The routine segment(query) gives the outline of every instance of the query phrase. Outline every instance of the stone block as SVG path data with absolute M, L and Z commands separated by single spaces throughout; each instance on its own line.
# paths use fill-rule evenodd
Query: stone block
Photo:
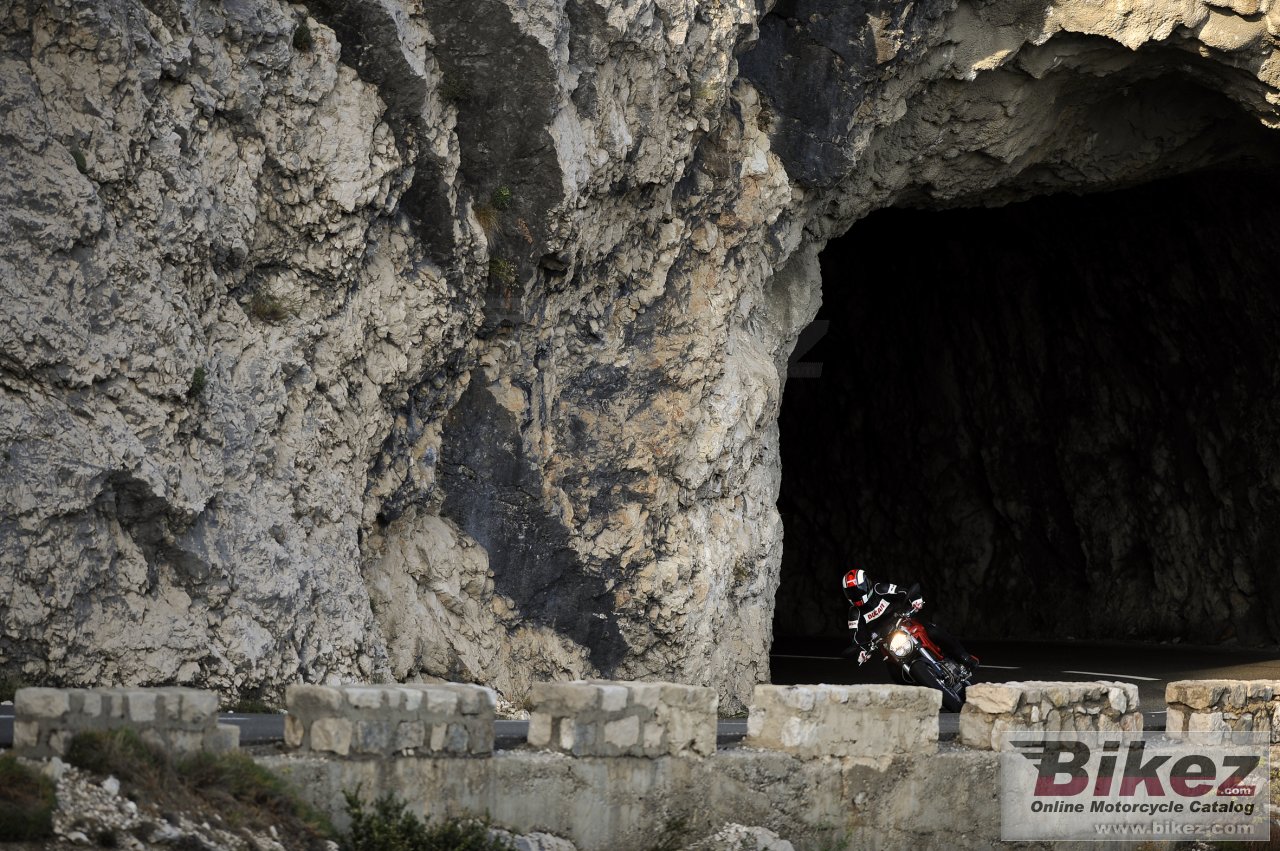
M 119 689 L 110 689 L 101 691 L 103 706 L 103 717 L 113 720 L 124 720 L 126 713 L 126 691 Z
M 469 685 L 456 685 L 451 687 L 459 691 L 461 711 L 463 715 L 492 715 L 496 708 L 496 694 L 491 688 Z
M 174 689 L 170 691 L 179 695 L 181 699 L 180 720 L 188 724 L 203 726 L 216 722 L 218 707 L 218 695 L 214 691 L 195 689 Z
M 450 724 L 446 735 L 445 744 L 445 750 L 451 753 L 458 754 L 464 754 L 468 752 L 470 741 L 470 735 L 468 730 L 463 724 Z
M 605 724 L 604 735 L 604 744 L 621 749 L 627 749 L 638 743 L 640 734 L 640 720 L 638 716 L 633 715 L 622 719 Z
M 819 758 L 827 756 L 882 756 L 906 753 L 927 753 L 936 751 L 941 694 L 934 690 L 903 686 L 777 686 L 761 685 L 756 687 L 748 723 L 747 746 L 784 751 L 806 758 Z
M 343 691 L 347 702 L 352 708 L 367 710 L 375 710 L 385 707 L 394 709 L 394 705 L 389 703 L 390 698 L 394 696 L 398 705 L 399 699 L 399 693 L 393 690 L 374 687 L 345 687 Z
M 19 719 L 62 719 L 70 712 L 70 694 L 68 690 L 48 688 L 23 688 L 17 690 L 14 701 L 15 717 Z
M 184 730 L 173 730 L 167 735 L 168 748 L 179 754 L 190 754 L 201 750 L 204 746 L 207 732 L 203 732 Z
M 430 713 L 448 716 L 459 714 L 459 707 L 460 697 L 458 693 L 443 688 L 439 688 L 427 692 L 427 708 Z
M 600 685 L 599 689 L 600 693 L 600 706 L 603 711 L 613 713 L 620 712 L 625 709 L 628 703 L 628 692 L 625 686 L 617 685 Z
M 351 720 L 343 718 L 321 718 L 312 723 L 310 731 L 311 750 L 330 752 L 342 756 L 347 756 L 350 752 L 353 732 Z
M 979 683 L 967 688 L 966 708 L 971 707 L 975 710 L 994 715 L 1015 712 L 1022 698 L 1022 691 L 1017 688 L 994 683 Z M 1034 707 L 1039 715 L 1039 706 Z
M 238 750 L 240 746 L 240 727 L 230 724 L 218 724 L 212 731 L 206 732 L 203 744 L 205 750 L 216 753 L 223 753 Z
M 1136 685 L 1111 682 L 1012 682 L 996 684 L 980 684 L 970 687 L 960 720 L 960 743 L 972 748 L 991 749 L 1000 747 L 1002 732 L 1067 732 L 1141 730 L 1141 714 L 1137 712 L 1138 694 Z
M 13 749 L 20 755 L 34 751 L 39 747 L 40 723 L 34 720 L 15 720 L 13 727 Z
M 536 711 L 542 711 L 561 716 L 574 715 L 596 708 L 600 697 L 599 689 L 589 683 L 581 681 L 571 682 L 549 682 L 535 683 L 531 690 L 530 699 Z
M 302 747 L 304 741 L 306 729 L 304 722 L 294 715 L 285 715 L 284 735 L 286 746 L 293 748 L 298 748 Z
M 48 737 L 48 745 L 49 751 L 58 756 L 65 756 L 69 748 L 75 732 L 69 729 L 60 729 L 49 732 Z
M 343 711 L 346 699 L 338 688 L 314 685 L 291 685 L 286 690 L 286 706 L 289 713 L 305 715 L 309 717 L 323 717 L 336 715 Z
M 416 712 L 421 708 L 425 694 L 421 688 L 401 688 L 404 708 L 407 712 Z
M 530 715 L 527 739 L 528 743 L 535 747 L 543 747 L 550 744 L 552 731 L 552 716 L 543 712 L 535 712 Z
M 566 751 L 573 751 L 578 742 L 577 729 L 578 725 L 571 719 L 566 718 L 560 722 L 560 734 L 558 744 L 560 749 Z
M 155 722 L 157 718 L 157 702 L 158 696 L 154 691 L 132 690 L 126 694 L 127 719 L 136 724 Z
M 86 719 L 97 719 L 102 715 L 103 711 L 102 695 L 98 692 L 89 690 L 75 690 L 72 694 L 72 712 Z
M 402 721 L 397 725 L 393 746 L 393 750 L 398 752 L 423 747 L 426 741 L 426 729 L 424 723 L 420 721 Z
M 353 723 L 352 742 L 352 748 L 356 753 L 375 754 L 389 754 L 393 749 L 395 729 L 392 722 L 385 720 L 358 720 Z

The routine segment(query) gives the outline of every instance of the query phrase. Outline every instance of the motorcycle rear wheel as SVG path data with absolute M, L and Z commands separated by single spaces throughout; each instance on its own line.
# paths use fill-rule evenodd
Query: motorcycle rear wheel
M 942 705 L 948 712 L 960 712 L 966 698 L 963 693 L 958 693 L 947 687 L 937 678 L 931 665 L 924 659 L 916 659 L 910 665 L 910 674 L 913 680 L 919 685 L 939 690 L 942 694 Z

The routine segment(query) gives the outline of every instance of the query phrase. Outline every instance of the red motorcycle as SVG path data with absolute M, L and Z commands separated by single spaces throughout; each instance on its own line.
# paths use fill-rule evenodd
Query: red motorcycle
M 916 618 L 914 610 L 898 615 L 893 625 L 883 637 L 873 633 L 874 646 L 880 650 L 891 675 L 897 682 L 937 689 L 943 694 L 942 705 L 948 711 L 959 712 L 965 702 L 967 686 L 971 684 L 973 672 L 963 665 L 947 657 L 930 637 L 925 624 Z

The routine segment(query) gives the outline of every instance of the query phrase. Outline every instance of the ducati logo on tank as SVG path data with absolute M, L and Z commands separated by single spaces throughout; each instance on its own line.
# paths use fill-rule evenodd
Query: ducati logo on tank
M 875 619 L 884 613 L 889 604 L 887 600 L 881 600 L 879 604 L 872 610 L 865 615 L 865 620 L 870 621 Z

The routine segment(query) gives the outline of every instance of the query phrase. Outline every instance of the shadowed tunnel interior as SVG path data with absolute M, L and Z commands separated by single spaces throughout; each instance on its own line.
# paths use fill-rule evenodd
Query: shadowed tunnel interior
M 863 220 L 822 254 L 825 336 L 798 360 L 821 364 L 821 376 L 788 379 L 781 417 L 783 483 L 779 502 L 787 535 L 774 626 L 776 639 L 844 636 L 846 612 L 838 577 L 854 565 L 892 582 L 920 580 L 934 615 L 968 637 L 1117 638 L 1272 645 L 1280 636 L 1280 193 L 1276 171 L 1203 172 L 1120 191 L 1082 196 L 1053 196 L 999 208 L 932 212 L 886 209 Z

